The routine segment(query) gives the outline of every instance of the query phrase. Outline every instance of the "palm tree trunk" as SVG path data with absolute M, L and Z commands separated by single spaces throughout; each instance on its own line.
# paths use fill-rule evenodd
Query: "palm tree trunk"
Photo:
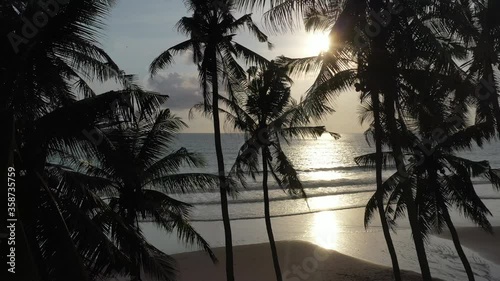
M 18 220 L 16 224 L 17 232 L 16 242 L 17 244 L 17 251 L 24 254 L 18 256 L 18 263 L 24 265 L 24 268 L 29 270 L 21 270 L 17 272 L 19 280 L 48 280 L 48 278 L 43 278 L 39 275 L 39 271 L 36 262 L 36 257 L 33 253 L 34 251 L 39 252 L 39 247 L 31 247 L 38 244 L 34 242 L 30 245 L 24 225 L 24 221 L 20 215 L 19 204 L 16 207 L 16 213 Z M 16 144 L 16 125 L 14 119 L 13 113 L 6 109 L 1 109 L 0 127 L 2 132 L 6 132 L 7 136 L 7 145 L 3 148 L 2 155 L 6 162 L 2 164 L 3 178 L 7 178 L 8 167 L 18 168 L 14 161 L 14 151 Z M 23 180 L 17 177 L 18 187 L 23 186 L 18 184 Z M 6 243 L 3 245 L 8 245 L 6 239 L 0 243 Z M 41 254 L 37 253 L 40 261 L 41 263 Z M 21 188 L 23 191 L 25 188 Z
M 379 103 L 378 94 L 372 92 L 371 96 L 374 112 L 373 112 L 375 127 L 376 160 L 376 194 L 377 206 L 380 218 L 384 236 L 391 259 L 394 277 L 396 281 L 401 281 L 401 276 L 399 264 L 396 251 L 393 243 L 384 209 L 384 193 L 382 179 L 382 164 L 383 160 L 382 149 L 381 131 L 380 114 L 380 107 Z
M 132 264 L 131 263 L 130 278 L 131 281 L 141 281 L 141 264 L 139 255 L 138 250 L 139 241 L 127 241 L 129 249 L 129 253 Z M 126 219 L 127 224 L 132 227 L 139 232 L 140 230 L 136 217 L 135 211 L 127 210 Z M 135 197 L 131 196 L 130 199 Z
M 226 266 L 226 275 L 227 281 L 234 281 L 233 255 L 232 234 L 230 222 L 227 193 L 228 185 L 225 176 L 225 170 L 222 147 L 221 140 L 219 109 L 218 100 L 219 100 L 218 89 L 218 80 L 216 60 L 216 55 L 214 51 L 213 57 L 212 80 L 212 110 L 213 114 L 214 136 L 218 170 L 219 180 L 219 188 L 221 200 L 221 209 L 224 228 L 225 238 Z
M 418 217 L 418 211 L 413 194 L 412 190 L 410 186 L 406 186 L 403 191 L 403 195 L 407 205 L 408 218 L 409 220 L 415 247 L 421 271 L 422 276 L 425 281 L 431 281 L 432 278 L 428 261 L 426 254 L 425 246 L 422 233 L 420 227 Z M 399 133 L 395 116 L 395 111 L 394 92 L 390 92 L 385 95 L 384 98 L 387 122 L 389 127 L 390 135 L 390 141 L 393 149 L 395 162 L 399 172 L 404 178 L 408 175 L 403 158 L 403 153 L 401 144 L 399 138 Z
M 485 62 L 483 82 L 484 80 L 489 85 L 481 85 L 482 87 L 486 87 L 488 92 L 488 98 L 491 103 L 493 112 L 493 116 L 491 116 L 492 122 L 496 122 L 496 127 L 497 133 L 500 137 L 500 109 L 499 98 L 496 84 L 495 83 L 495 72 L 489 59 Z
M 47 265 L 41 251 L 37 237 L 37 226 L 39 218 L 39 211 L 41 192 L 40 180 L 36 175 L 36 171 L 41 171 L 44 163 L 41 157 L 32 157 L 35 155 L 40 155 L 30 142 L 26 142 L 30 144 L 25 146 L 25 150 L 21 151 L 22 156 L 18 159 L 14 158 L 13 164 L 17 171 L 25 169 L 27 174 L 23 176 L 16 175 L 17 187 L 16 192 L 17 203 L 16 205 L 18 211 L 17 216 L 24 228 L 24 234 L 27 242 L 27 246 L 34 259 L 33 261 L 38 268 L 39 280 L 48 281 L 50 278 Z M 15 143 L 16 147 L 20 147 L 19 143 Z M 25 159 L 31 159 L 27 162 Z M 20 141 L 18 139 L 14 141 Z
M 443 210 L 443 215 L 444 215 L 447 226 L 450 231 L 452 238 L 454 244 L 458 254 L 462 262 L 468 277 L 468 281 L 474 281 L 475 277 L 473 271 L 465 253 L 464 252 L 460 242 L 458 234 L 454 226 L 448 211 L 446 207 Z
M 268 154 L 267 148 L 264 147 L 262 150 L 263 180 L 264 205 L 266 228 L 271 249 L 274 267 L 277 281 L 281 281 L 283 280 L 280 266 L 272 227 L 270 211 L 270 205 L 268 185 L 268 168 L 267 164 Z
M 407 174 L 403 158 L 402 147 L 400 143 L 394 107 L 397 90 L 394 83 L 396 66 L 395 62 L 388 61 L 391 57 L 387 50 L 386 43 L 389 37 L 388 32 L 392 26 L 387 26 L 376 36 L 372 40 L 373 45 L 372 48 L 373 53 L 368 63 L 369 68 L 368 77 L 369 81 L 368 85 L 370 90 L 383 93 L 384 101 L 384 111 L 386 115 L 390 140 L 397 168 L 399 172 L 405 176 Z M 403 191 L 403 195 L 406 199 L 407 203 L 408 215 L 423 279 L 426 281 L 432 279 L 429 266 L 427 259 L 422 235 L 419 226 L 417 209 L 413 198 L 412 189 L 409 187 Z M 370 0 L 369 5 L 370 9 L 377 12 L 385 6 L 383 0 Z
M 493 88 L 490 92 L 490 98 L 493 108 L 494 119 L 496 122 L 496 126 L 497 134 L 500 138 L 500 108 L 498 92 L 495 77 L 495 72 L 493 68 L 492 60 L 496 58 L 487 59 L 485 66 L 488 69 L 485 69 L 485 78 L 488 83 L 493 82 L 487 86 Z M 490 22 L 485 23 L 483 33 L 484 38 L 488 38 L 488 45 L 491 46 L 493 45 L 495 40 L 491 35 L 491 31 L 492 27 L 490 26 Z M 488 12 L 488 16 L 492 16 L 495 13 L 496 9 L 494 1 L 488 1 L 487 8 Z

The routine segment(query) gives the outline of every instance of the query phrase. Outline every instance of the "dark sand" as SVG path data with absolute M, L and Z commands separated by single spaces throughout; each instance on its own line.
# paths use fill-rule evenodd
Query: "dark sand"
M 392 280 L 392 269 L 348 256 L 332 250 L 327 250 L 311 243 L 300 241 L 278 241 L 277 245 L 284 281 L 299 281 L 303 280 L 312 281 L 381 281 Z M 269 243 L 250 245 L 238 246 L 234 247 L 235 276 L 238 281 L 276 281 Z M 179 281 L 221 281 L 225 280 L 224 264 L 225 260 L 224 248 L 215 248 L 214 250 L 219 260 L 219 264 L 213 265 L 207 255 L 202 252 L 194 252 L 177 254 L 172 256 L 178 261 L 180 273 Z M 419 274 L 413 272 L 403 271 L 403 281 L 422 280 Z
M 493 227 L 494 233 L 493 235 L 486 232 L 476 227 L 461 227 L 456 229 L 457 230 L 461 244 L 466 247 L 478 253 L 480 256 L 497 264 L 500 264 L 500 227 Z M 449 232 L 444 232 L 438 236 L 442 238 L 451 239 L 451 236 Z

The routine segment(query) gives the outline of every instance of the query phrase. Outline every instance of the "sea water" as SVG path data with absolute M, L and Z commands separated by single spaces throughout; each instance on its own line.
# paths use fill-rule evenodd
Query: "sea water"
M 369 146 L 363 134 L 345 134 L 338 141 L 328 135 L 315 139 L 294 140 L 288 145 L 283 145 L 283 149 L 298 172 L 308 197 L 307 201 L 303 199 L 292 198 L 279 188 L 274 182 L 270 182 L 271 211 L 276 240 L 305 240 L 367 261 L 390 266 L 390 260 L 377 216 L 367 230 L 363 225 L 363 208 L 375 190 L 375 177 L 374 170 L 361 168 L 354 162 L 354 157 L 374 152 L 374 147 Z M 237 190 L 236 195 L 230 199 L 229 206 L 233 231 L 234 245 L 250 244 L 268 242 L 263 219 L 261 177 L 257 176 L 255 181 L 248 179 L 248 188 Z M 220 203 L 218 190 L 185 194 L 172 194 L 172 196 L 193 205 L 192 218 L 194 227 L 215 247 L 224 246 L 224 237 L 221 219 Z M 433 276 L 448 280 L 466 280 L 465 273 L 451 241 L 431 236 L 427 245 L 427 253 Z M 217 169 L 213 134 L 180 134 L 172 149 L 184 147 L 191 151 L 200 153 L 207 163 L 207 167 L 195 169 L 184 169 L 180 172 L 216 173 Z M 393 237 L 402 269 L 419 271 L 408 223 L 402 218 Z M 147 238 L 156 246 L 168 253 L 174 253 L 196 249 L 179 243 L 174 235 L 166 235 L 150 223 L 143 223 L 143 230 Z M 495 190 L 483 177 L 473 179 L 477 193 L 494 215 L 489 218 L 493 225 L 500 226 L 500 192 Z M 478 280 L 500 281 L 500 267 L 482 258 L 476 253 L 466 248 L 465 249 Z M 470 151 L 460 153 L 459 156 L 478 161 L 487 160 L 493 168 L 500 168 L 500 143 L 486 143 L 482 149 L 476 148 Z M 245 142 L 242 134 L 223 134 L 222 139 L 226 171 L 230 170 L 237 155 L 239 147 Z M 455 211 L 452 216 L 456 226 L 471 226 L 470 222 Z M 394 173 L 394 169 L 389 168 L 382 173 L 385 178 Z
M 337 141 L 328 134 L 324 134 L 321 138 L 292 140 L 288 145 L 283 142 L 283 148 L 298 173 L 309 200 L 298 200 L 288 195 L 270 178 L 271 216 L 287 216 L 329 210 L 335 210 L 364 207 L 375 190 L 375 175 L 374 170 L 360 167 L 353 161 L 355 157 L 375 152 L 373 147 L 368 144 L 363 134 L 345 134 Z M 263 196 L 262 191 L 261 176 L 257 175 L 256 180 L 248 179 L 246 189 L 236 189 L 236 196 L 230 199 L 231 219 L 238 219 L 259 218 L 263 216 L 262 203 Z M 217 173 L 217 166 L 213 136 L 212 134 L 180 134 L 172 149 L 182 146 L 193 152 L 197 152 L 203 156 L 207 164 L 205 168 L 193 169 L 185 169 L 181 172 Z M 194 221 L 220 220 L 220 196 L 217 190 L 189 194 L 173 195 L 183 201 L 197 206 L 192 213 Z M 486 143 L 482 149 L 478 148 L 458 154 L 468 159 L 477 161 L 487 160 L 493 168 L 500 168 L 500 143 Z M 243 134 L 222 134 L 222 141 L 226 172 L 231 169 L 237 156 L 239 149 L 244 142 Z M 500 200 L 500 193 L 491 187 L 485 178 L 475 178 L 474 182 L 478 193 L 481 198 L 487 200 Z M 389 168 L 382 173 L 385 178 L 396 172 L 393 168 Z

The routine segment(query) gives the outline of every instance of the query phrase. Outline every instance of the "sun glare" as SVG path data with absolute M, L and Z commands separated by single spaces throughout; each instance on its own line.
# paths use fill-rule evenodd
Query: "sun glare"
M 330 46 L 330 41 L 328 35 L 328 33 L 323 33 L 317 32 L 315 33 L 309 33 L 307 39 L 307 47 L 306 49 L 307 55 L 317 55 L 322 52 L 328 51 L 328 50 Z
M 334 212 L 321 212 L 314 214 L 314 224 L 312 230 L 316 244 L 324 248 L 331 249 L 337 249 L 339 244 L 337 231 L 338 219 Z

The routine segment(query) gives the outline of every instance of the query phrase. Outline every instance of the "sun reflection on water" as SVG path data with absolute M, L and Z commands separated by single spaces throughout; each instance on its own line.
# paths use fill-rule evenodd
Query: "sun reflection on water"
M 309 139 L 301 141 L 300 144 L 295 147 L 294 151 L 290 151 L 292 155 L 293 159 L 297 159 L 300 164 L 299 168 L 311 171 L 312 170 L 322 169 L 334 166 L 338 166 L 342 165 L 341 159 L 337 159 L 340 154 L 337 150 L 340 143 L 328 134 L 324 133 L 322 136 L 315 139 Z
M 339 245 L 339 241 L 338 230 L 339 221 L 335 212 L 319 212 L 314 215 L 314 221 L 312 229 L 312 234 L 314 235 L 315 243 L 320 246 L 327 249 L 337 249 Z

